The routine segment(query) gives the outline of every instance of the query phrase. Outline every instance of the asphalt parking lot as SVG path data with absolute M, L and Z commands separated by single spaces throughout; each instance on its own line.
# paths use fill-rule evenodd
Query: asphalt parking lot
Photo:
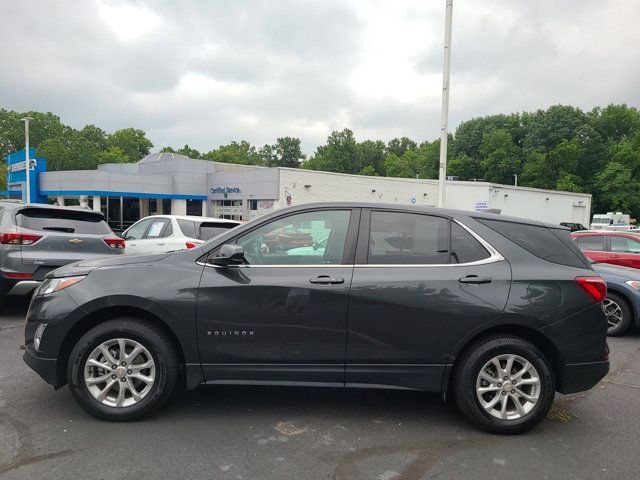
M 88 416 L 75 404 L 66 388 L 55 392 L 23 363 L 20 352 L 25 302 L 5 304 L 0 315 L 0 479 L 120 479 L 124 478 L 193 479 L 433 479 L 631 479 L 640 477 L 640 334 L 610 340 L 612 368 L 608 377 L 588 393 L 557 397 L 551 416 L 529 434 L 511 438 L 484 434 L 473 428 L 453 405 L 442 403 L 439 396 L 417 392 L 396 391 L 249 387 L 207 387 L 177 396 L 159 415 L 142 422 L 118 424 L 101 422 Z

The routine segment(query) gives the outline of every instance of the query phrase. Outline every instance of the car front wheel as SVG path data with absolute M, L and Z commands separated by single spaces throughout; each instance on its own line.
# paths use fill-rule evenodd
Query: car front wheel
M 81 407 L 91 414 L 104 420 L 119 421 L 134 420 L 151 413 L 160 407 L 171 394 L 175 386 L 178 374 L 178 359 L 176 350 L 171 340 L 163 331 L 147 321 L 133 318 L 121 318 L 107 321 L 98 325 L 85 333 L 75 346 L 70 356 L 67 373 L 69 386 L 74 397 Z
M 476 425 L 483 430 L 500 434 L 511 434 L 524 432 L 543 420 L 551 407 L 555 394 L 555 382 L 549 362 L 536 346 L 522 338 L 504 335 L 496 335 L 479 340 L 464 352 L 456 366 L 454 380 L 455 397 L 462 412 Z

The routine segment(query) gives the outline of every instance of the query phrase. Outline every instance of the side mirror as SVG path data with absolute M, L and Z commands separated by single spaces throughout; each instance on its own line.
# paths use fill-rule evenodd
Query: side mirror
M 244 263 L 245 257 L 245 253 L 242 246 L 230 244 L 223 244 L 214 257 L 210 257 L 209 262 L 215 265 L 222 266 L 235 265 Z
M 319 247 L 318 242 L 314 242 L 312 246 L 313 250 L 318 250 Z

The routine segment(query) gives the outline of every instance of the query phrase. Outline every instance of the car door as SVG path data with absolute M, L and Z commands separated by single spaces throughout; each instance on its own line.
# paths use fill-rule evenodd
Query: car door
M 233 241 L 244 248 L 246 256 L 245 265 L 223 267 L 215 266 L 206 261 L 198 293 L 197 308 L 198 341 L 205 378 L 208 382 L 242 381 L 247 382 L 300 382 L 344 384 L 345 341 L 348 303 L 360 209 L 333 209 L 316 209 L 288 214 L 269 220 L 238 236 Z M 302 254 L 279 248 L 270 249 L 265 240 L 273 238 L 274 232 L 294 228 L 308 233 L 311 243 L 329 237 L 323 256 Z M 216 248 L 208 256 L 215 255 Z
M 637 239 L 629 236 L 617 235 L 611 235 L 610 240 L 611 259 L 608 263 L 635 268 L 640 268 L 640 241 Z
M 472 329 L 497 317 L 506 306 L 511 278 L 510 267 L 500 254 L 460 223 L 441 216 L 388 210 L 363 211 L 350 299 L 347 342 L 346 385 L 383 385 L 439 391 L 444 370 L 457 343 Z
M 611 261 L 611 254 L 607 250 L 607 237 L 604 235 L 580 235 L 575 238 L 576 244 L 586 257 L 593 261 L 597 262 L 610 263 Z
M 153 217 L 148 217 L 137 222 L 124 232 L 122 236 L 125 241 L 125 253 L 130 254 L 135 254 L 144 253 L 144 244 L 142 243 L 146 232 L 153 221 Z
M 163 217 L 154 217 L 154 218 L 144 236 L 143 240 L 139 241 L 139 246 L 144 253 L 160 253 L 182 249 L 174 247 L 171 243 L 171 236 L 173 231 L 171 219 Z

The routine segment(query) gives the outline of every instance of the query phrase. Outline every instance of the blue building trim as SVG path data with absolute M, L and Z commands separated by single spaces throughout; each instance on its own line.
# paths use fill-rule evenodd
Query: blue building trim
M 0 190 L 0 195 L 4 196 L 17 195 L 21 196 L 22 194 L 23 193 L 19 190 Z
M 135 192 L 94 191 L 92 190 L 60 190 L 58 191 L 40 191 L 39 194 L 46 196 L 56 196 L 60 195 L 65 196 L 75 196 L 84 195 L 93 196 L 143 198 L 174 199 L 197 200 L 207 200 L 207 195 L 192 195 L 170 194 L 149 193 Z

